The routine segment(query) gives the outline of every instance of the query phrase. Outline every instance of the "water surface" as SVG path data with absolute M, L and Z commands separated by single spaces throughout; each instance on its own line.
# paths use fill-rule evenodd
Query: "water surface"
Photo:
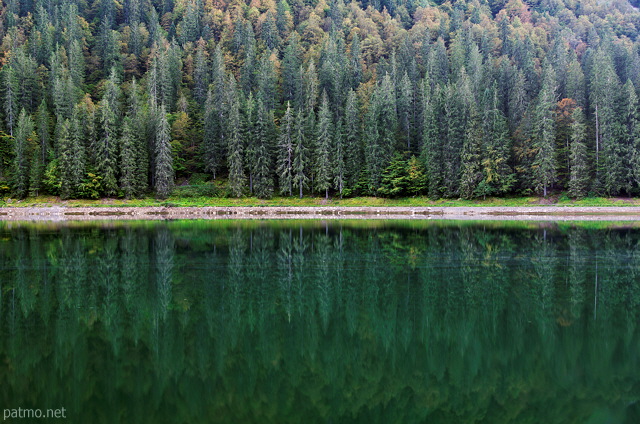
M 66 408 L 69 423 L 640 423 L 640 228 L 580 223 L 321 221 L 174 221 L 166 222 L 0 223 L 0 408 Z

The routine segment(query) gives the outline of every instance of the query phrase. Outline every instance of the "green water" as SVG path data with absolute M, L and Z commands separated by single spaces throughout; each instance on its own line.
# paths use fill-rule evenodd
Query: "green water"
M 640 423 L 640 229 L 597 225 L 537 223 L 351 222 L 178 221 L 174 222 L 32 224 L 0 223 L 0 408 L 66 408 L 67 420 L 36 421 L 83 423 L 625 423 Z

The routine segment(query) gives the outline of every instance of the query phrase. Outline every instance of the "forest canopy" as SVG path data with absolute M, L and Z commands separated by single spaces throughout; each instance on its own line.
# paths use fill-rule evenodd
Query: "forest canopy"
M 0 194 L 21 197 L 46 193 L 66 198 L 169 196 L 177 183 L 211 196 L 353 196 L 360 195 L 464 198 L 566 191 L 571 197 L 640 195 L 640 121 L 638 95 L 640 84 L 639 2 L 585 0 L 499 1 L 344 0 L 7 0 L 0 11 L 0 118 Z

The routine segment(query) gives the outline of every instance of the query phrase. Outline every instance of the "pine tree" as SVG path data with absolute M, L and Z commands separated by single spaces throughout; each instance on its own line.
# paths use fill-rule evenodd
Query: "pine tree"
M 333 145 L 331 149 L 333 156 L 331 162 L 331 166 L 333 178 L 333 187 L 339 194 L 341 198 L 345 188 L 347 172 L 346 163 L 346 151 L 343 119 L 341 118 L 338 122 L 333 133 Z
M 10 135 L 12 136 L 18 113 L 18 101 L 17 96 L 18 92 L 17 85 L 17 80 L 13 66 L 4 66 L 2 69 L 2 88 L 3 92 L 4 108 L 6 123 Z
M 481 185 L 483 181 L 482 152 L 482 146 L 484 135 L 480 118 L 476 108 L 472 107 L 470 111 L 469 121 L 467 126 L 463 144 L 461 158 L 462 166 L 460 184 L 460 196 L 466 199 L 470 199 L 476 196 L 480 190 L 481 195 L 485 195 L 485 191 Z
M 85 143 L 86 133 L 81 119 L 82 111 L 81 104 L 75 106 L 69 124 L 69 160 L 67 163 L 67 169 L 68 175 L 65 177 L 69 179 L 70 189 L 70 197 L 78 192 L 86 174 L 86 158 Z
M 23 108 L 18 116 L 15 134 L 15 138 L 13 176 L 13 184 L 16 197 L 23 198 L 28 194 L 29 184 L 29 171 L 30 143 L 33 137 L 34 129 L 32 118 Z
M 203 141 L 202 146 L 205 171 L 212 173 L 215 179 L 217 171 L 220 165 L 221 160 L 222 148 L 221 144 L 224 143 L 223 123 L 219 121 L 219 117 L 212 90 L 210 89 L 208 92 L 204 108 L 204 118 Z
M 294 135 L 293 142 L 294 146 L 293 163 L 293 187 L 299 189 L 299 198 L 303 198 L 303 189 L 308 187 L 309 178 L 307 170 L 309 161 L 308 154 L 308 149 L 306 145 L 305 124 L 304 113 L 299 109 L 294 119 Z
M 242 138 L 241 143 L 243 147 L 244 155 L 243 161 L 249 178 L 249 191 L 252 195 L 254 192 L 254 188 L 255 166 L 257 158 L 258 142 L 256 110 L 256 103 L 252 93 L 249 94 L 244 104 L 242 110 L 241 133 Z
M 42 187 L 42 182 L 44 170 L 44 166 L 43 162 L 39 143 L 34 143 L 30 161 L 29 189 L 29 196 L 37 197 Z
M 278 151 L 277 170 L 279 181 L 280 194 L 291 196 L 293 187 L 293 160 L 294 146 L 293 142 L 294 134 L 294 125 L 290 102 L 287 102 L 287 109 L 281 121 Z
M 173 189 L 174 181 L 173 160 L 171 154 L 170 131 L 165 108 L 163 104 L 158 111 L 158 115 L 156 119 L 155 154 L 155 188 L 156 194 L 160 199 L 164 199 L 168 197 Z
M 400 126 L 400 131 L 408 152 L 412 150 L 413 127 L 413 113 L 414 109 L 413 100 L 413 88 L 408 76 L 407 72 L 405 72 L 400 83 L 398 94 L 398 111 Z M 413 147 L 416 148 L 415 143 L 413 143 Z
M 137 161 L 136 143 L 133 133 L 132 123 L 129 116 L 125 116 L 122 126 L 122 130 L 120 138 L 120 169 L 121 173 L 120 186 L 124 194 L 125 198 L 129 199 L 137 195 L 136 167 Z
M 359 114 L 356 95 L 354 91 L 350 89 L 347 95 L 345 110 L 344 134 L 346 178 L 346 186 L 352 188 L 354 187 L 358 179 L 363 162 L 363 154 L 361 146 L 360 125 Z
M 267 110 L 271 110 L 274 109 L 279 100 L 277 96 L 276 84 L 277 80 L 275 71 L 274 62 L 276 56 L 267 50 L 263 54 L 259 62 L 259 66 L 257 72 L 257 98 L 263 103 Z
M 117 178 L 117 159 L 118 137 L 119 107 L 119 100 L 120 92 L 114 70 L 111 75 L 107 83 L 104 95 L 99 105 L 101 131 L 95 154 L 96 160 L 96 169 L 98 173 L 103 179 L 104 188 L 106 196 L 112 196 L 116 194 L 118 189 Z
M 293 106 L 296 110 L 302 107 L 303 90 L 302 85 L 302 76 L 299 70 L 302 65 L 302 50 L 300 46 L 300 36 L 295 31 L 290 34 L 288 42 L 285 49 L 281 67 L 282 71 L 282 92 L 285 101 L 293 102 Z
M 555 183 L 557 176 L 557 167 L 555 153 L 555 128 L 554 111 L 556 99 L 556 84 L 555 73 L 551 66 L 547 66 L 544 71 L 544 75 L 541 89 L 538 98 L 535 114 L 535 119 L 534 146 L 537 152 L 534 162 L 534 170 L 536 190 L 542 190 L 543 196 L 546 197 L 549 188 Z
M 587 195 L 589 181 L 590 179 L 588 164 L 588 155 L 587 148 L 585 143 L 586 139 L 586 128 L 584 114 L 581 107 L 576 107 L 572 114 L 571 137 L 570 162 L 570 170 L 569 195 L 576 198 L 581 198 Z
M 229 185 L 231 192 L 234 197 L 241 197 L 245 189 L 245 178 L 243 159 L 244 153 L 241 129 L 241 125 L 240 110 L 237 98 L 237 91 L 235 78 L 229 74 L 225 99 L 225 105 L 228 115 L 226 122 L 227 129 L 226 130 L 228 144 L 227 151 L 227 160 L 229 172 Z
M 46 102 L 43 98 L 37 110 L 36 115 L 36 123 L 37 129 L 36 129 L 40 145 L 41 162 L 44 166 L 50 146 L 49 147 L 50 132 L 50 119 L 48 111 Z
M 70 198 L 74 196 L 74 190 L 72 176 L 72 164 L 74 153 L 71 141 L 70 132 L 70 121 L 66 118 L 61 124 L 57 133 L 57 145 L 59 154 L 60 178 L 61 187 L 60 188 L 60 194 L 61 198 L 66 199 Z
M 423 126 L 423 143 L 421 155 L 427 171 L 428 189 L 428 195 L 432 198 L 438 198 L 442 196 L 443 192 L 443 185 L 444 171 L 443 173 L 444 159 L 442 141 L 444 137 L 443 128 L 440 124 L 443 113 L 442 108 L 442 90 L 436 86 L 435 92 L 432 93 L 428 87 L 428 77 L 425 77 L 423 95 L 423 117 L 424 121 Z
M 511 146 L 508 129 L 507 119 L 499 108 L 499 103 L 497 91 L 494 84 L 492 91 L 492 97 L 491 106 L 485 105 L 486 110 L 484 117 L 485 127 L 484 131 L 486 135 L 482 148 L 482 157 L 483 179 L 481 185 L 481 190 L 477 193 L 482 196 L 491 195 L 501 195 L 509 192 L 513 187 L 515 180 L 515 176 L 509 163 Z
M 202 38 L 198 41 L 194 66 L 194 97 L 198 103 L 202 105 L 207 98 L 207 88 L 209 84 L 209 75 L 206 55 L 205 54 L 205 43 Z
M 254 193 L 259 198 L 269 198 L 273 195 L 274 185 L 272 169 L 273 169 L 272 158 L 272 142 L 269 127 L 270 114 L 259 98 L 257 105 L 257 119 L 255 131 L 256 138 L 255 143 L 255 148 L 254 161 L 252 164 L 252 174 L 255 178 L 254 185 Z
M 333 143 L 331 130 L 332 126 L 331 113 L 329 109 L 329 104 L 326 91 L 323 91 L 321 104 L 319 112 L 316 132 L 315 155 L 315 159 L 314 163 L 315 167 L 315 176 L 314 181 L 316 189 L 321 192 L 325 191 L 325 198 L 328 199 L 328 192 L 331 185 L 331 164 L 329 155 L 331 147 Z

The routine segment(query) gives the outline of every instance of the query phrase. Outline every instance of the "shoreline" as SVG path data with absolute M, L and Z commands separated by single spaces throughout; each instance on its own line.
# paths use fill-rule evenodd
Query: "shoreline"
M 545 206 L 525 207 L 464 207 L 460 206 L 442 207 L 349 207 L 326 206 L 294 207 L 290 206 L 248 207 L 243 206 L 233 207 L 79 207 L 54 206 L 50 207 L 0 207 L 0 221 L 61 221 L 84 220 L 129 220 L 222 219 L 320 219 L 325 220 L 348 219 L 397 219 L 420 220 L 436 219 L 441 220 L 513 220 L 536 221 L 569 221 L 573 220 L 596 221 L 640 221 L 640 207 L 623 206 L 599 207 Z

